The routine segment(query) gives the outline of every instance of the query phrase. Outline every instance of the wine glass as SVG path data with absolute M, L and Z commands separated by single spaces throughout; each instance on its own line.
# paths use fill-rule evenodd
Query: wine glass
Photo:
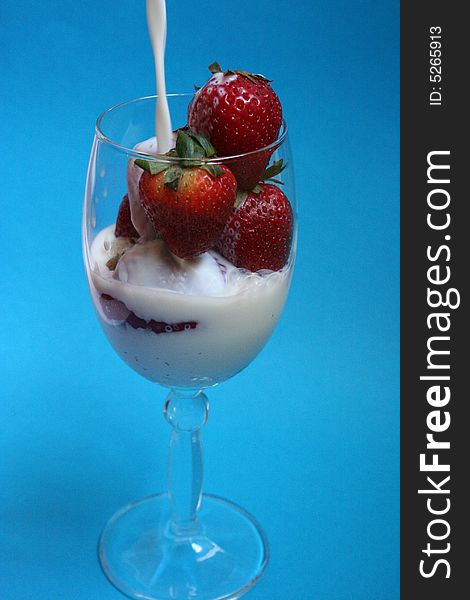
M 172 427 L 168 461 L 168 491 L 129 504 L 114 514 L 104 529 L 99 542 L 99 558 L 104 572 L 114 586 L 131 598 L 155 600 L 178 599 L 214 600 L 238 598 L 259 580 L 270 558 L 267 540 L 258 522 L 241 507 L 220 497 L 202 493 L 203 468 L 201 430 L 208 417 L 209 404 L 204 390 L 231 377 L 247 366 L 264 346 L 276 325 L 287 296 L 294 264 L 296 241 L 296 202 L 292 166 L 285 122 L 275 143 L 257 151 L 233 157 L 198 159 L 198 163 L 224 165 L 237 174 L 254 163 L 284 164 L 276 184 L 290 200 L 292 234 L 284 266 L 276 271 L 262 269 L 256 272 L 236 267 L 212 250 L 188 263 L 171 255 L 152 230 L 139 202 L 138 181 L 143 171 L 135 164 L 135 160 L 155 161 L 154 116 L 156 96 L 150 96 L 121 103 L 105 111 L 97 120 L 87 179 L 83 216 L 83 252 L 91 296 L 101 326 L 114 349 L 127 364 L 144 377 L 170 389 L 164 407 L 164 417 Z M 132 221 L 141 234 L 138 240 L 113 235 L 120 201 L 126 193 L 134 209 Z M 190 94 L 169 94 L 168 99 L 174 122 L 185 124 Z M 154 256 L 161 257 L 165 255 L 165 268 L 147 263 Z M 162 160 L 174 165 L 183 160 L 169 155 Z

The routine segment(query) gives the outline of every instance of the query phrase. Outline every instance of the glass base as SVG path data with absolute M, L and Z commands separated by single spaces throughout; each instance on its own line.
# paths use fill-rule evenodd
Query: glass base
M 175 535 L 170 526 L 170 506 L 167 494 L 158 494 L 144 499 L 124 507 L 113 516 L 104 529 L 99 542 L 99 557 L 104 573 L 116 588 L 131 598 L 143 600 L 226 600 L 239 598 L 251 588 L 261 577 L 269 561 L 269 550 L 266 536 L 254 518 L 239 506 L 220 497 L 204 494 L 198 514 L 200 525 L 197 532 Z

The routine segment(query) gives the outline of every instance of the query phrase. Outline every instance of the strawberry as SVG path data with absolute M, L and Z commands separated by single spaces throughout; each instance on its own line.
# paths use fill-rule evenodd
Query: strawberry
M 129 199 L 127 193 L 123 198 L 119 207 L 115 228 L 115 237 L 139 238 L 139 235 L 131 221 L 131 216 Z
M 240 203 L 233 211 L 216 246 L 217 251 L 236 266 L 254 271 L 262 269 L 279 270 L 286 264 L 289 256 L 292 238 L 293 224 L 293 212 L 287 197 L 277 185 L 262 183 L 246 194 L 239 194 Z M 281 160 L 267 170 L 265 179 L 270 175 L 283 169 Z
M 188 108 L 188 128 L 206 137 L 215 148 L 219 156 L 232 156 L 261 149 L 276 141 L 282 122 L 282 107 L 276 94 L 265 77 L 238 70 L 228 70 L 223 73 L 219 63 L 214 63 L 208 67 L 213 75 L 202 88 L 198 89 Z M 271 149 L 233 160 L 230 167 L 236 178 L 239 188 L 246 190 L 251 189 L 259 181 L 272 153 Z
M 100 303 L 106 318 L 113 321 L 117 321 L 121 324 L 127 324 L 136 329 L 146 329 L 158 335 L 159 334 L 187 331 L 196 328 L 198 323 L 194 321 L 171 323 L 153 320 L 147 321 L 137 316 L 134 312 L 130 311 L 124 303 L 107 294 L 102 293 L 100 297 Z
M 230 214 L 236 198 L 236 180 L 228 167 L 196 160 L 215 155 L 215 150 L 202 136 L 179 130 L 176 142 L 176 149 L 168 154 L 194 160 L 166 162 L 137 160 L 136 164 L 144 169 L 139 184 L 139 194 L 144 210 L 156 231 L 175 255 L 185 259 L 191 258 L 213 247 L 219 237 Z
M 125 322 L 129 316 L 131 311 L 127 307 L 124 303 L 118 300 L 107 294 L 102 293 L 100 297 L 100 302 L 104 313 L 107 318 L 114 321 Z

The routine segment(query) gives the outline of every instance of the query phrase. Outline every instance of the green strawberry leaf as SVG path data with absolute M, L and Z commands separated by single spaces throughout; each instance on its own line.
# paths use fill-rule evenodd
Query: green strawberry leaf
M 236 74 L 242 76 L 246 78 L 253 83 L 261 82 L 265 83 L 269 83 L 273 81 L 260 74 L 255 74 L 242 70 L 229 70 L 224 73 L 227 74 Z
M 199 167 L 209 173 L 212 177 L 216 178 L 225 173 L 225 171 L 220 165 L 214 164 L 209 164 L 205 165 L 202 165 Z
M 180 167 L 173 166 L 169 168 L 165 171 L 164 181 L 164 185 L 176 192 L 178 189 L 181 176 L 182 172 Z
M 218 62 L 213 62 L 208 68 L 211 73 L 214 74 L 222 72 L 226 75 L 234 75 L 234 74 L 242 76 L 246 78 L 255 84 L 259 82 L 269 83 L 273 81 L 260 74 L 256 74 L 248 72 L 244 70 L 235 70 L 229 69 L 223 72 L 223 70 Z
M 202 135 L 198 133 L 190 131 L 189 135 L 195 139 L 205 151 L 205 156 L 208 158 L 215 156 L 216 151 L 212 144 Z
M 168 168 L 168 163 L 164 163 L 156 161 L 149 161 L 141 159 L 135 159 L 134 164 L 141 168 L 152 175 L 155 175 L 163 171 Z
M 257 184 L 253 187 L 252 192 L 257 195 L 261 193 L 262 189 L 261 184 Z
M 287 167 L 287 163 L 284 164 L 283 158 L 275 162 L 266 169 L 262 177 L 263 181 L 270 180 L 283 184 L 278 180 L 271 179 L 279 174 Z
M 241 191 L 237 191 L 236 198 L 234 206 L 234 209 L 237 210 L 244 202 L 248 194 L 248 192 L 240 190 Z
M 223 71 L 219 63 L 215 61 L 216 62 L 211 63 L 208 68 L 211 73 L 214 74 L 218 73 Z
M 200 134 L 182 129 L 180 129 L 177 134 L 176 145 L 176 149 L 177 155 L 181 158 L 188 158 L 192 159 L 197 158 L 206 158 L 214 156 L 216 152 L 215 149 L 205 137 Z M 191 164 L 187 164 L 186 166 L 191 166 Z
M 178 132 L 176 142 L 176 149 L 177 153 L 180 158 L 203 158 L 206 156 L 204 147 L 200 144 L 198 140 L 191 134 L 184 131 L 181 128 Z

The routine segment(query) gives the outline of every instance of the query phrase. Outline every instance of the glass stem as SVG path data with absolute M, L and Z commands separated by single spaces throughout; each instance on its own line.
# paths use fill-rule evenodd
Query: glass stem
M 185 535 L 196 532 L 199 528 L 197 514 L 202 497 L 203 465 L 202 442 L 200 429 L 205 423 L 208 417 L 209 407 L 208 399 L 202 391 L 172 389 L 167 397 L 164 410 L 164 416 L 173 428 L 170 440 L 168 460 L 168 490 L 172 513 L 171 520 L 171 528 L 173 533 L 177 535 Z

